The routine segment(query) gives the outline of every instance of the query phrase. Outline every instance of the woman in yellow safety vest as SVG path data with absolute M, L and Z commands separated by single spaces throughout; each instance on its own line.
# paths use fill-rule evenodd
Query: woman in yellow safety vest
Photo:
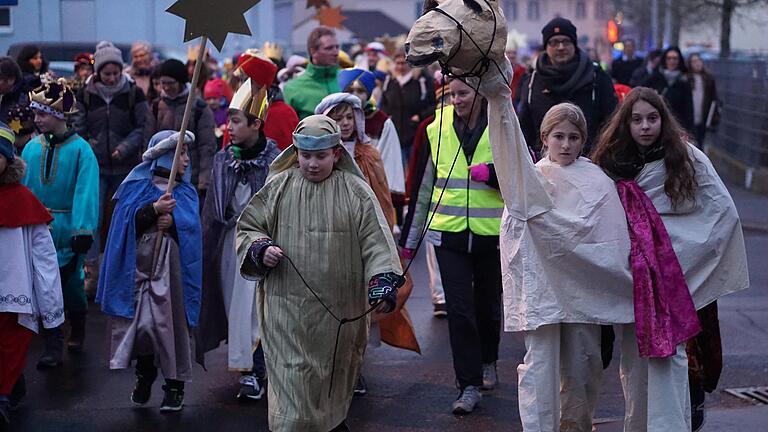
M 499 237 L 500 221 L 504 205 L 499 191 L 488 136 L 486 101 L 470 87 L 456 78 L 449 84 L 453 105 L 436 110 L 436 119 L 427 127 L 431 163 L 427 164 L 419 191 L 412 224 L 403 254 L 410 257 L 416 248 L 425 225 L 429 223 L 425 240 L 434 244 L 444 288 L 448 312 L 449 332 L 457 384 L 460 390 L 459 396 L 453 404 L 453 413 L 458 414 L 470 414 L 482 397 L 480 391 L 493 389 L 497 382 L 496 368 L 501 324 L 501 296 L 502 288 L 499 251 Z

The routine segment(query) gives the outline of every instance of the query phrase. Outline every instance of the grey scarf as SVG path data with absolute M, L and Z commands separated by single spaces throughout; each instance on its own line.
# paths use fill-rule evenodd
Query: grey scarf
M 125 74 L 121 74 L 120 81 L 116 85 L 112 86 L 107 86 L 99 81 L 95 83 L 96 90 L 108 105 L 111 101 L 116 95 L 120 93 L 129 86 L 128 80 Z

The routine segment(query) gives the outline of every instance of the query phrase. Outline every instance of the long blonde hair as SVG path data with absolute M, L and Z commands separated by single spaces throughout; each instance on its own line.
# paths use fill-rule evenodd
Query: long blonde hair
M 539 139 L 542 145 L 542 150 L 545 154 L 547 150 L 544 137 L 550 134 L 555 127 L 563 121 L 567 121 L 574 125 L 580 132 L 582 139 L 582 147 L 587 140 L 587 124 L 586 119 L 581 109 L 577 106 L 571 103 L 561 103 L 550 108 L 543 118 L 540 129 L 540 134 Z

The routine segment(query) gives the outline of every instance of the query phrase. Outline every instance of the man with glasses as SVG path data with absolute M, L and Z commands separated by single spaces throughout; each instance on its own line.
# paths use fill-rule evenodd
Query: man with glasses
M 588 154 L 597 136 L 600 126 L 611 114 L 618 102 L 611 79 L 597 64 L 591 61 L 587 53 L 579 49 L 577 41 L 577 29 L 568 19 L 557 17 L 550 21 L 542 30 L 545 52 L 538 57 L 534 71 L 524 77 L 521 86 L 520 105 L 518 110 L 521 127 L 528 145 L 535 149 L 540 149 L 539 137 L 541 123 L 545 114 L 552 106 L 564 102 L 569 102 L 579 106 L 586 116 L 588 128 L 588 138 L 583 150 L 583 154 Z

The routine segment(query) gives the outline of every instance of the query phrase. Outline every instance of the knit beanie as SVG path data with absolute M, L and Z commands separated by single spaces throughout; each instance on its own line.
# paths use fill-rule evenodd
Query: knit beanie
M 182 85 L 187 83 L 189 79 L 187 68 L 185 64 L 180 61 L 176 59 L 168 59 L 163 62 L 160 66 L 160 76 L 165 76 L 170 77 L 174 79 Z
M 4 123 L 0 122 L 0 155 L 4 157 L 7 161 L 9 165 L 13 163 L 14 159 L 14 149 L 15 135 L 13 131 Z
M 110 42 L 106 41 L 102 41 L 96 46 L 96 50 L 93 56 L 94 60 L 94 71 L 98 74 L 105 65 L 111 63 L 119 65 L 121 69 L 124 67 L 121 51 Z
M 556 17 L 546 24 L 542 30 L 543 44 L 546 46 L 549 39 L 554 36 L 559 35 L 567 36 L 573 42 L 574 46 L 577 46 L 577 30 L 570 20 L 560 17 Z

